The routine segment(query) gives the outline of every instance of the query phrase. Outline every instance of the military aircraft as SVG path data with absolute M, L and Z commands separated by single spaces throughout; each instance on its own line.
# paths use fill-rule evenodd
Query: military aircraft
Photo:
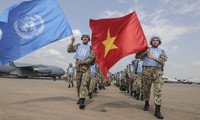
M 163 76 L 163 78 L 161 79 L 163 79 L 165 83 L 180 83 L 180 80 L 178 80 L 175 78 L 170 78 L 167 76 Z
M 165 76 L 163 76 L 163 79 L 165 83 L 177 83 L 190 84 L 199 84 L 200 86 L 200 78 L 194 78 L 182 79 L 172 78 Z
M 14 75 L 21 78 L 25 78 L 38 77 L 52 77 L 55 81 L 56 77 L 60 77 L 59 78 L 65 74 L 65 71 L 61 68 L 56 66 L 46 65 L 38 64 L 40 65 L 36 65 L 21 63 L 17 63 L 11 62 L 8 64 L 0 66 L 0 73 L 3 74 L 10 75 Z

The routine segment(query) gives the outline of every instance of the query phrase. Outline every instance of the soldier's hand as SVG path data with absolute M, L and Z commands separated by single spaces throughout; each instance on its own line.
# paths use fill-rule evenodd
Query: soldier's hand
M 150 49 L 148 48 L 145 52 L 146 54 L 150 53 Z
M 71 38 L 71 42 L 74 43 L 75 41 L 75 37 L 73 35 Z
M 80 66 L 80 64 L 84 64 L 84 62 L 80 60 L 77 61 L 77 62 Z
M 154 59 L 154 57 L 152 55 L 148 54 L 148 58 L 150 59 Z

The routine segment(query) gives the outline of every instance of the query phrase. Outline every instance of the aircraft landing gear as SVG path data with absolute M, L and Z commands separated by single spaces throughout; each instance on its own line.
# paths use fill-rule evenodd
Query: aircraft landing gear
M 56 81 L 56 76 L 52 77 L 53 79 L 53 81 Z

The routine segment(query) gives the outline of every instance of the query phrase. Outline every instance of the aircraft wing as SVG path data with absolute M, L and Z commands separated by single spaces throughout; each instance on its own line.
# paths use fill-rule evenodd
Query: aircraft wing
M 35 72 L 47 74 L 52 72 L 52 68 L 48 67 L 50 66 L 39 64 L 38 65 L 36 64 L 37 65 L 22 63 L 11 63 L 12 65 L 13 66 L 22 70 L 25 70 Z
M 39 67 L 43 67 L 45 66 L 41 64 L 35 65 L 23 63 L 15 63 L 15 67 L 20 68 L 30 68 Z
M 48 65 L 36 64 L 37 65 L 22 63 L 16 63 L 12 62 L 11 61 L 10 66 L 12 66 L 16 68 L 20 71 L 20 74 L 25 73 L 23 74 L 28 74 L 28 73 L 32 75 L 34 74 L 34 75 L 38 74 L 39 75 L 48 76 L 46 75 L 51 76 L 61 76 L 65 74 L 65 71 L 61 68 L 57 66 Z

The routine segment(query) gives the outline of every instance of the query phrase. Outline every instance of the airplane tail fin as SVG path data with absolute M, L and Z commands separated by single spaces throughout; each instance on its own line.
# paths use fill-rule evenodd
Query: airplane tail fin
M 11 66 L 16 67 L 16 64 L 15 66 L 14 62 L 9 62 L 10 67 Z

